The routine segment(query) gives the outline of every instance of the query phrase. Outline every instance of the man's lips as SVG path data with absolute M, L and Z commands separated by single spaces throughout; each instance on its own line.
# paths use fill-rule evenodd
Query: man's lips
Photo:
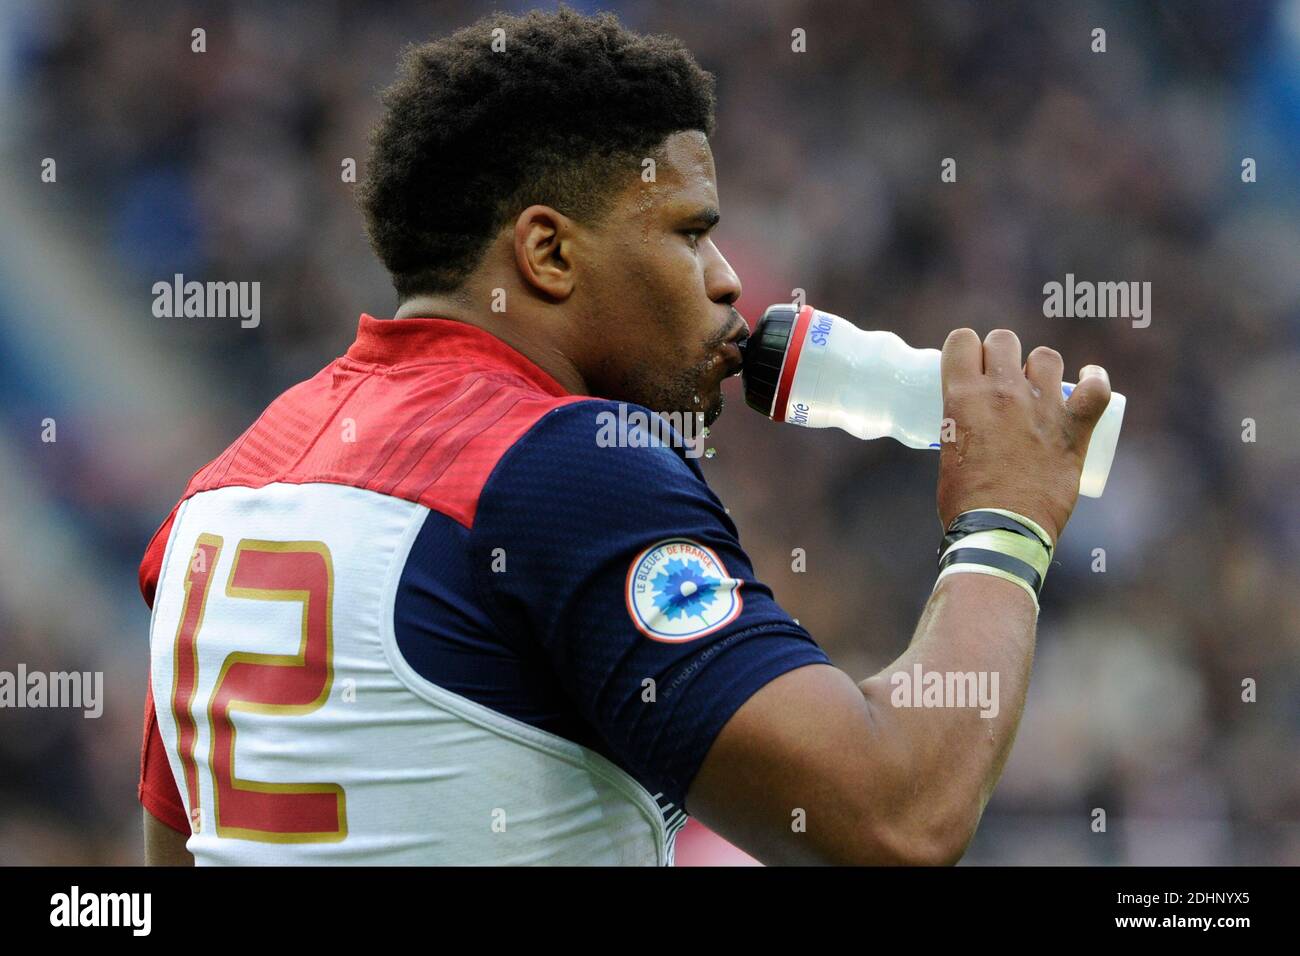
M 725 371 L 724 378 L 731 377 L 739 373 L 743 365 L 743 353 L 740 347 L 749 339 L 750 331 L 748 324 L 738 313 L 734 313 L 737 323 L 732 331 L 723 342 L 720 348 L 725 364 Z
M 736 340 L 722 343 L 721 351 L 726 363 L 726 371 L 723 377 L 730 377 L 740 373 L 743 363 L 743 355 Z

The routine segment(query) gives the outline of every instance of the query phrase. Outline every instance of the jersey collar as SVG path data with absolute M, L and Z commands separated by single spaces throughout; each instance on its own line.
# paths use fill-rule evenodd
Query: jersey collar
M 347 358 L 359 363 L 393 366 L 438 363 L 471 365 L 480 368 L 488 366 L 506 370 L 529 381 L 545 392 L 558 397 L 571 394 L 549 374 L 521 353 L 484 329 L 463 321 L 441 318 L 378 319 L 368 314 L 361 314 L 357 337 L 347 351 Z

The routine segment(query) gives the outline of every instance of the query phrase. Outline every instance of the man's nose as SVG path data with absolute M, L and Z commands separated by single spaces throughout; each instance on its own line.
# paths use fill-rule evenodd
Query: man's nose
M 709 296 L 712 301 L 732 305 L 742 295 L 742 285 L 740 279 L 721 252 L 714 245 L 715 259 L 709 265 L 706 281 Z

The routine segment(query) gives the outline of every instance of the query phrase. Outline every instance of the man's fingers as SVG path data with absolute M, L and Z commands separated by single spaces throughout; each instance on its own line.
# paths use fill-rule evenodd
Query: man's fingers
M 1108 374 L 1101 366 L 1087 365 L 1080 370 L 1079 381 L 1067 401 L 1067 407 L 1075 419 L 1086 425 L 1090 432 L 1110 402 L 1111 390 Z
M 1059 352 L 1044 346 L 1039 346 L 1031 352 L 1025 364 L 1025 374 L 1032 384 L 1043 394 L 1059 397 L 1063 378 L 1064 362 Z
M 997 378 L 1006 378 L 1019 373 L 1022 366 L 1021 353 L 1021 344 L 1014 332 L 1006 329 L 994 329 L 985 339 L 983 345 L 983 362 L 985 375 Z
M 983 372 L 983 355 L 980 340 L 976 332 L 969 328 L 960 328 L 949 333 L 941 351 L 941 379 L 945 389 L 957 382 L 973 380 L 979 377 Z

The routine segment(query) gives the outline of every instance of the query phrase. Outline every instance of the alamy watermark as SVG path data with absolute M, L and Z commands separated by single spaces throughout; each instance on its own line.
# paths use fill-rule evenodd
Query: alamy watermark
M 698 458 L 704 453 L 703 438 L 707 437 L 703 412 L 652 412 L 620 401 L 617 414 L 609 409 L 597 413 L 598 429 L 596 439 L 598 447 L 643 447 L 682 446 L 686 457 Z
M 99 718 L 103 711 L 103 672 L 56 672 L 28 671 L 25 664 L 19 663 L 15 672 L 0 670 L 0 708 L 82 708 L 84 717 L 92 719 Z
M 980 718 L 994 719 L 999 712 L 999 672 L 986 672 L 924 671 L 920 663 L 915 663 L 910 672 L 905 670 L 896 671 L 890 677 L 890 683 L 893 688 L 890 699 L 893 706 L 903 708 L 980 708 Z
M 1065 282 L 1050 281 L 1043 286 L 1043 315 L 1050 318 L 1130 318 L 1134 328 L 1145 328 L 1151 324 L 1151 281 L 1092 282 L 1088 281 L 1076 281 L 1073 273 L 1066 273 Z
M 51 926 L 61 928 L 96 927 L 119 927 L 131 929 L 134 936 L 148 936 L 151 931 L 151 911 L 152 895 L 148 892 L 82 892 L 78 885 L 72 885 L 69 892 L 53 894 L 50 899 L 51 910 L 49 920 Z
M 151 290 L 154 296 L 152 311 L 156 318 L 241 318 L 241 328 L 257 328 L 260 324 L 260 283 L 256 281 L 198 282 L 185 280 L 182 274 L 176 273 L 171 283 L 164 281 L 155 282 Z

